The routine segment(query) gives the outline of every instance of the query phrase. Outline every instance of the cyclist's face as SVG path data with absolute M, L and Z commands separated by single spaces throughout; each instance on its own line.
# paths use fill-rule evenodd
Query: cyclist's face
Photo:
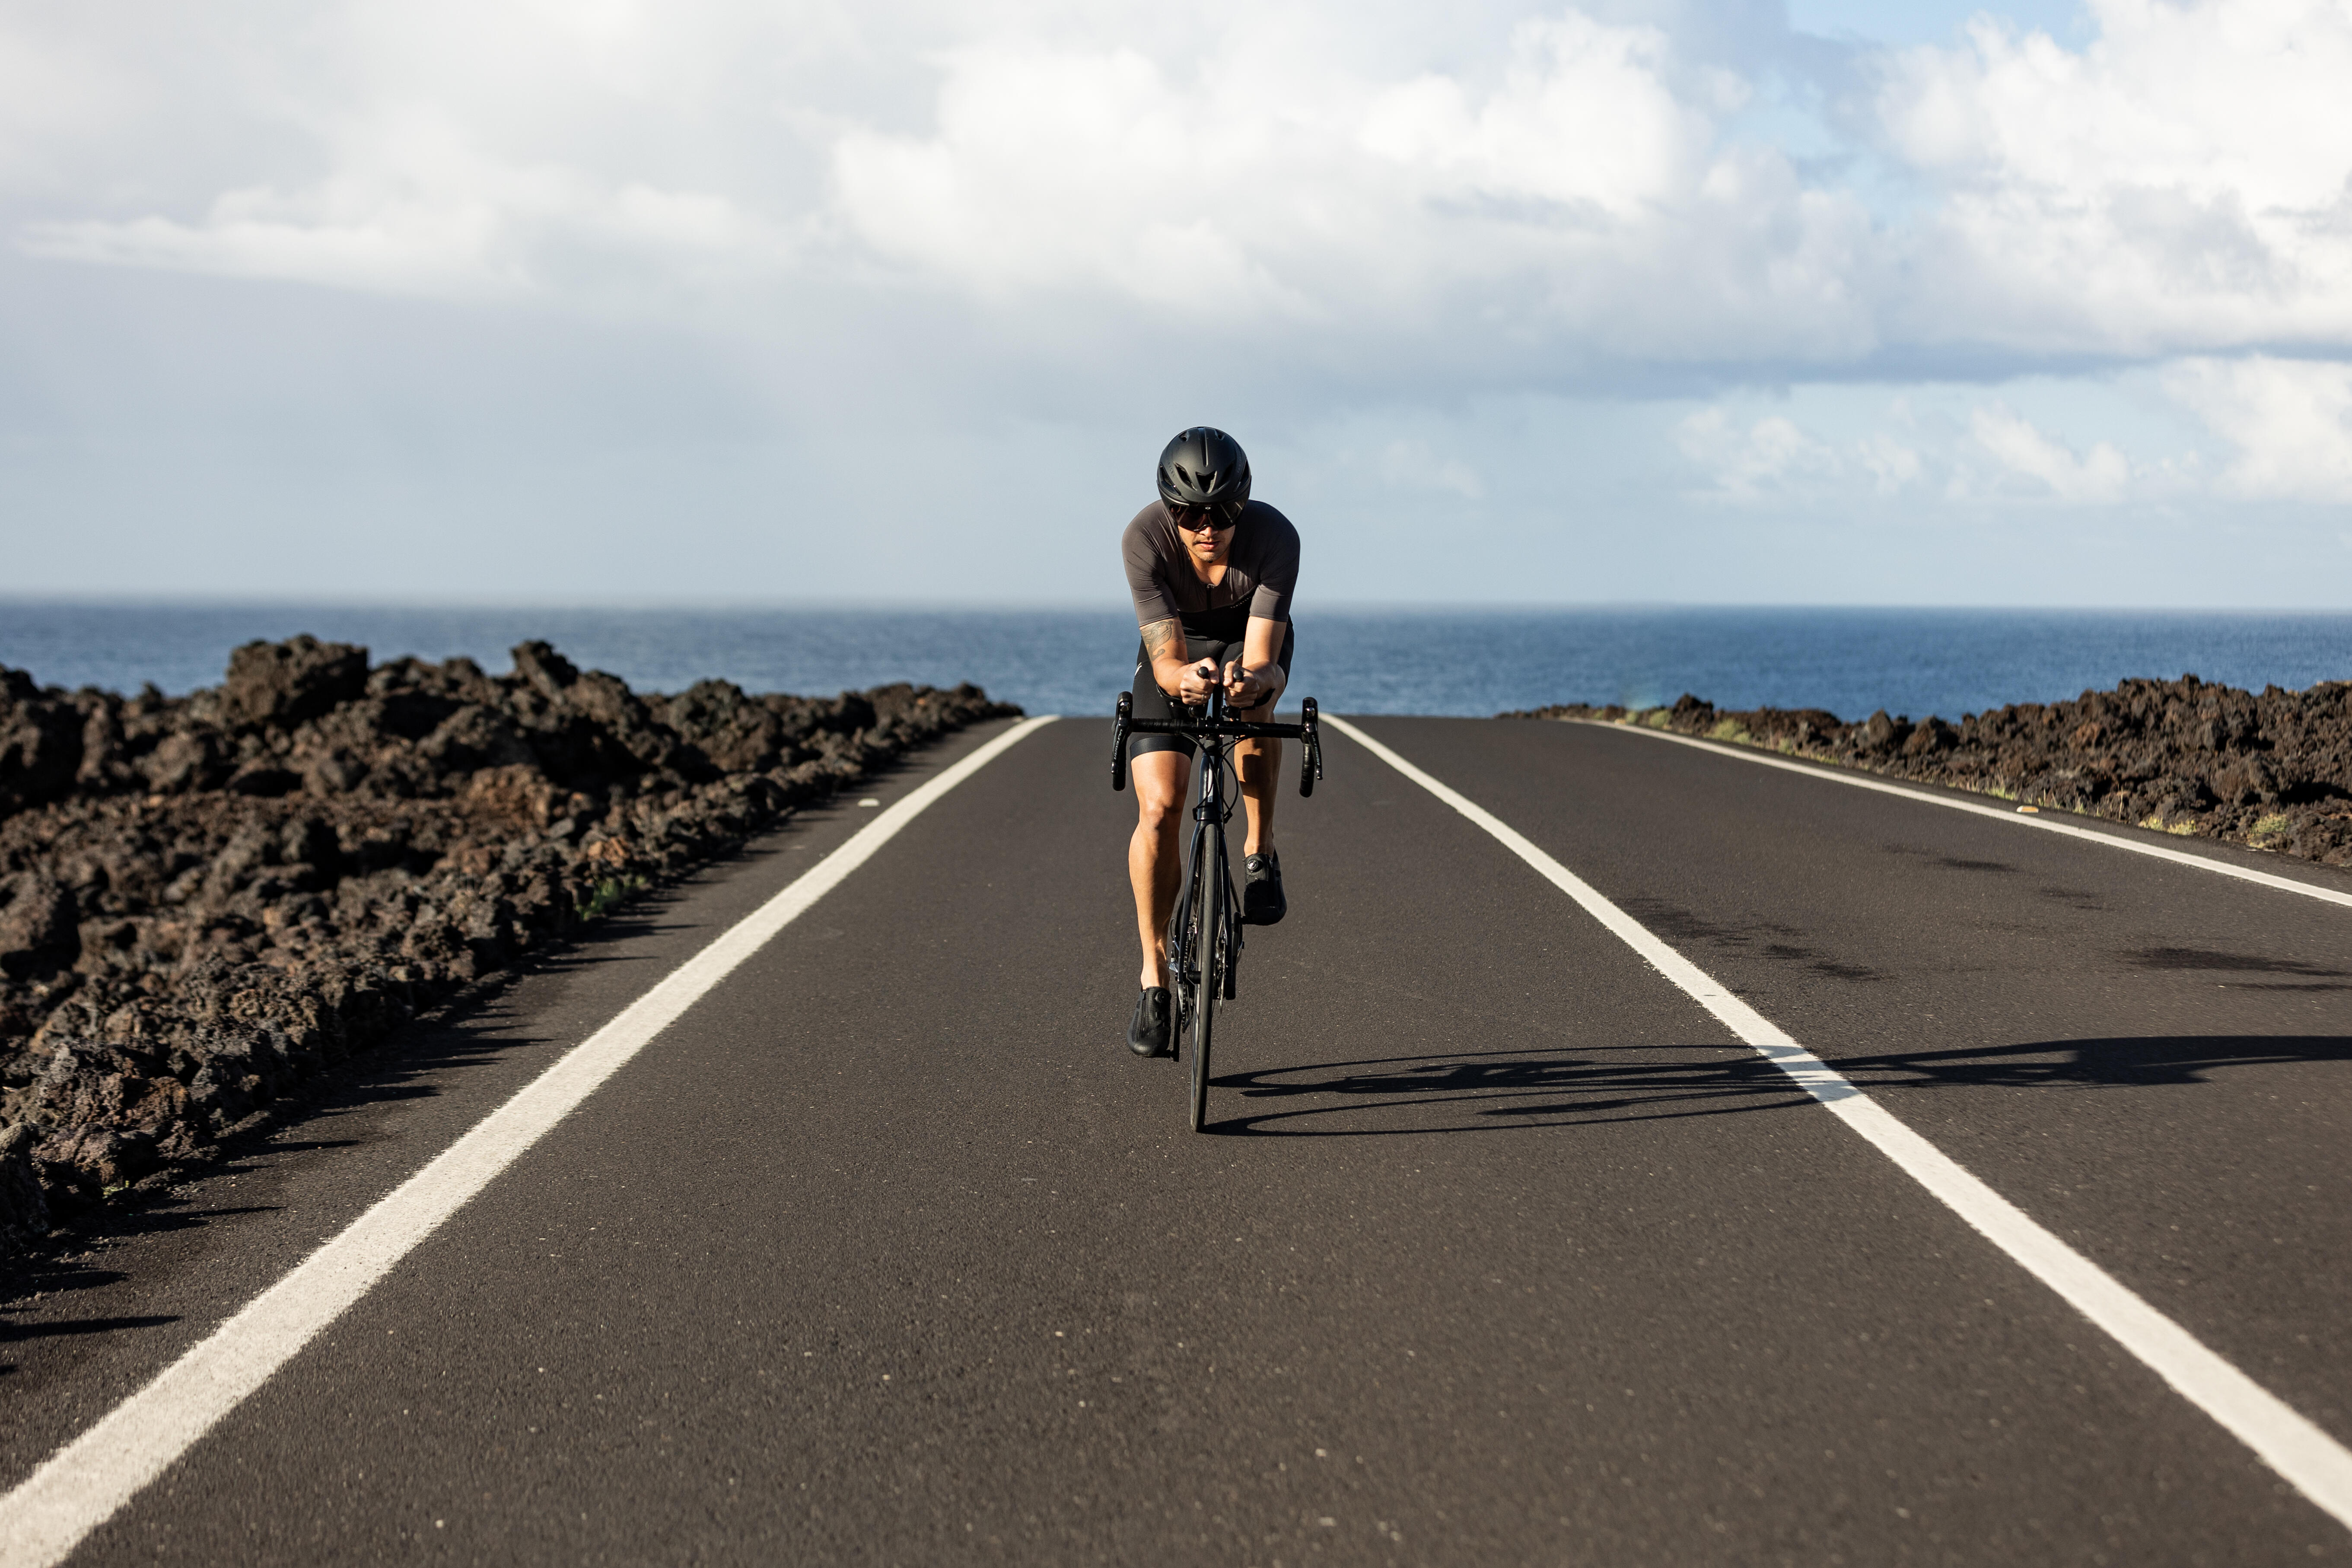
M 1234 524 L 1210 508 L 1171 508 L 1171 516 L 1190 552 L 1199 560 L 1214 561 L 1231 542 Z

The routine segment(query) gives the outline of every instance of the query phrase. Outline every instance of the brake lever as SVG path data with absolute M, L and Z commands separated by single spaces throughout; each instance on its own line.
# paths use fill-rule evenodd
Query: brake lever
M 1118 694 L 1115 710 L 1114 735 L 1114 751 L 1111 772 L 1112 786 L 1115 792 L 1123 792 L 1126 786 L 1128 767 L 1127 742 L 1132 710 L 1132 692 L 1123 691 Z
M 1302 701 L 1300 796 L 1311 797 L 1315 783 L 1323 777 L 1318 720 L 1318 709 L 1315 699 L 1308 697 Z

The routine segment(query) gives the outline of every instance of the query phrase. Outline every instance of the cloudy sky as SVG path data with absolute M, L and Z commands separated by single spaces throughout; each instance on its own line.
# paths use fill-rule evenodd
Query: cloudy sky
M 0 0 L 0 591 L 488 599 L 1118 603 L 1115 545 L 1167 435 L 1195 421 L 1230 428 L 1307 541 L 1307 593 L 1332 601 L 2352 605 L 2352 0 L 2027 0 L 1989 6 L 1901 0 Z

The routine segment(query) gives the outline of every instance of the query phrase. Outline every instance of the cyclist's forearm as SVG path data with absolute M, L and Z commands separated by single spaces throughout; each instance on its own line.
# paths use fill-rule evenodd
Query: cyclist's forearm
M 1253 707 L 1278 699 L 1286 682 L 1286 675 L 1277 661 L 1278 652 L 1288 628 L 1286 623 L 1252 615 L 1247 623 L 1240 663 L 1242 678 L 1253 683 L 1261 695 Z
M 1179 619 L 1168 618 L 1145 624 L 1141 628 L 1141 637 L 1155 684 L 1172 696 L 1178 694 L 1183 674 L 1189 665 L 1185 636 Z
M 1255 682 L 1264 694 L 1262 700 L 1272 700 L 1278 698 L 1286 686 L 1286 673 L 1278 663 L 1270 660 L 1261 665 L 1243 665 L 1241 671 L 1243 678 Z
M 1152 678 L 1160 689 L 1174 697 L 1180 695 L 1183 680 L 1187 673 L 1198 668 L 1198 663 L 1182 658 L 1183 649 L 1181 643 L 1174 655 L 1163 657 L 1153 657 L 1150 667 Z

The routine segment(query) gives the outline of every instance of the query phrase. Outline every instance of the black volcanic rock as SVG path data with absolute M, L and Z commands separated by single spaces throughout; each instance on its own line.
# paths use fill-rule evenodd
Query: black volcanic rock
M 226 682 L 220 689 L 220 709 L 232 725 L 289 727 L 318 717 L 363 694 L 368 670 L 367 650 L 352 645 L 322 643 L 306 635 L 283 643 L 252 642 L 232 652 Z
M 365 649 L 303 637 L 236 648 L 225 685 L 181 698 L 41 689 L 26 673 L 0 667 L 0 1243 L 46 1230 L 52 1211 L 212 1156 L 221 1138 L 257 1123 L 307 1079 L 478 980 L 570 933 L 632 892 L 719 854 L 888 760 L 974 721 L 1018 712 L 968 685 L 946 691 L 901 685 L 819 700 L 705 681 L 677 696 L 639 695 L 609 673 L 579 670 L 544 642 L 517 647 L 513 673 L 493 679 L 467 658 L 369 665 Z
M 1639 723 L 2099 816 L 2179 834 L 2221 837 L 2332 865 L 2352 866 L 2352 682 L 2325 682 L 2300 692 L 2270 686 L 2259 694 L 2202 682 L 2192 674 L 2174 682 L 2137 679 L 2061 703 L 2016 705 L 1964 717 L 1957 726 L 1932 716 L 1917 723 L 1880 711 L 1853 725 L 1819 710 L 1723 710 L 1687 694 L 1671 707 L 1643 710 L 1570 704 L 1503 715 Z
M 58 797 L 72 786 L 82 763 L 84 732 L 89 716 L 60 693 L 40 689 L 27 673 L 0 667 L 0 815 Z

